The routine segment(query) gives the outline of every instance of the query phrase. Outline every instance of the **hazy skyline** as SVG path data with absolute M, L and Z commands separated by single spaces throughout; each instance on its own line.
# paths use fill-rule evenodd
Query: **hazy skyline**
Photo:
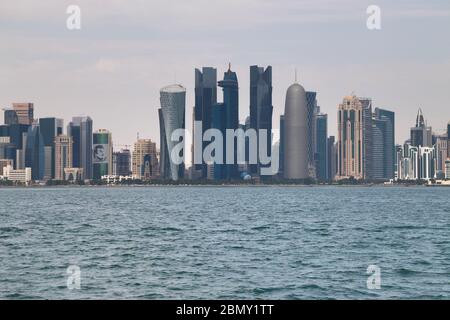
M 298 68 L 299 82 L 308 90 L 318 92 L 318 102 L 323 112 L 329 114 L 329 135 L 335 135 L 337 107 L 345 95 L 354 94 L 373 98 L 374 106 L 396 111 L 396 142 L 401 143 L 409 137 L 409 128 L 414 125 L 417 109 L 421 107 L 428 122 L 437 133 L 443 132 L 450 118 L 450 44 L 447 39 L 450 28 L 450 4 L 446 1 L 403 1 L 319 0 L 314 1 L 232 0 L 227 2 L 199 0 L 186 2 L 129 0 L 101 1 L 64 1 L 48 0 L 38 6 L 34 2 L 20 0 L 0 3 L 1 38 L 0 47 L 0 107 L 10 106 L 12 102 L 34 102 L 36 118 L 52 116 L 64 118 L 66 126 L 72 116 L 89 115 L 94 119 L 94 129 L 106 128 L 112 132 L 114 144 L 134 144 L 137 132 L 144 138 L 150 138 L 159 144 L 159 128 L 158 113 L 160 88 L 176 82 L 187 88 L 186 127 L 191 129 L 194 100 L 194 69 L 212 65 L 218 69 L 218 79 L 222 79 L 230 61 L 237 74 L 240 87 L 240 118 L 242 123 L 249 112 L 249 65 L 273 66 L 273 127 L 278 128 L 280 114 L 284 112 L 286 90 L 294 81 L 294 70 Z M 70 31 L 66 28 L 66 7 L 72 4 L 80 5 L 82 12 L 82 30 Z M 372 4 L 380 6 L 382 15 L 382 31 L 369 31 L 366 27 L 366 8 Z M 218 89 L 220 102 L 223 95 Z

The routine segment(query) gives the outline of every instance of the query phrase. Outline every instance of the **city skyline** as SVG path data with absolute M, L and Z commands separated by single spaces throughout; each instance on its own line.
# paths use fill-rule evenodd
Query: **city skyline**
M 97 1 L 78 1 L 82 12 L 82 30 L 69 32 L 65 26 L 67 2 L 48 1 L 42 8 L 27 7 L 28 1 L 22 1 L 22 6 L 2 2 L 0 13 L 3 25 L 0 33 L 5 40 L 0 45 L 4 57 L 0 63 L 4 76 L 0 81 L 0 106 L 5 107 L 13 102 L 30 101 L 36 104 L 36 118 L 51 116 L 68 119 L 75 114 L 88 115 L 97 121 L 98 128 L 107 128 L 114 133 L 115 143 L 132 144 L 137 134 L 159 142 L 158 117 L 154 116 L 159 104 L 158 89 L 164 84 L 177 82 L 186 86 L 186 123 L 190 125 L 194 103 L 194 69 L 212 65 L 221 75 L 230 61 L 240 81 L 240 123 L 248 114 L 250 101 L 248 65 L 273 66 L 273 128 L 277 128 L 279 116 L 283 112 L 285 91 L 294 79 L 295 68 L 299 69 L 299 80 L 307 91 L 315 91 L 322 111 L 328 114 L 329 134 L 336 133 L 336 107 L 344 95 L 354 92 L 359 96 L 370 96 L 376 106 L 395 111 L 397 115 L 396 143 L 406 140 L 416 110 L 421 107 L 426 111 L 429 124 L 443 132 L 447 121 L 440 124 L 442 109 L 450 100 L 446 86 L 450 81 L 450 45 L 442 40 L 449 25 L 450 5 L 442 1 L 431 1 L 425 4 L 415 1 L 399 4 L 379 1 L 383 21 L 381 31 L 370 31 L 365 27 L 367 1 L 350 1 L 336 2 L 322 1 L 287 1 L 280 7 L 274 2 L 233 1 L 227 4 L 217 3 L 199 7 L 195 12 L 187 10 L 190 4 L 179 4 L 170 10 L 158 1 L 147 4 L 129 1 L 125 7 L 120 0 L 105 7 Z M 221 13 L 228 11 L 233 13 L 235 20 L 231 26 Z M 162 29 L 160 16 L 176 22 Z M 358 42 L 358 51 L 350 50 L 347 46 L 348 40 Z M 122 23 L 116 26 L 114 18 L 120 13 Z M 135 124 L 124 127 L 123 122 Z M 208 50 L 200 51 L 206 45 Z

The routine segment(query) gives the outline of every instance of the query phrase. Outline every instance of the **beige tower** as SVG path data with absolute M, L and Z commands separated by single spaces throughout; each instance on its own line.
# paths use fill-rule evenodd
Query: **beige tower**
M 72 168 L 72 164 L 73 146 L 72 138 L 66 135 L 60 135 L 55 138 L 55 180 L 65 180 L 65 176 L 64 171 L 65 168 Z
M 34 113 L 34 107 L 33 103 L 13 103 L 13 108 L 17 116 L 19 124 L 30 125 L 33 123 Z
M 363 170 L 364 170 L 363 155 L 363 105 L 360 99 L 355 96 L 348 96 L 344 98 L 343 103 L 339 105 L 338 116 L 338 164 L 337 173 L 339 178 L 344 178 L 353 177 L 357 179 L 364 179 Z
M 156 144 L 149 139 L 140 139 L 134 143 L 134 150 L 132 156 L 132 175 L 140 179 L 146 180 L 150 179 L 155 178 L 159 175 L 159 166 L 158 162 Z

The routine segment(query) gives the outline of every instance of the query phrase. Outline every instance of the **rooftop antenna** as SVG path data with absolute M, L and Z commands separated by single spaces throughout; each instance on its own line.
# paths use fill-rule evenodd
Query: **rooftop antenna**
M 139 132 L 137 132 L 137 140 L 139 140 Z
M 298 83 L 297 69 L 296 67 L 295 70 L 295 83 Z
M 229 65 L 228 72 L 231 72 L 231 62 L 229 62 Z

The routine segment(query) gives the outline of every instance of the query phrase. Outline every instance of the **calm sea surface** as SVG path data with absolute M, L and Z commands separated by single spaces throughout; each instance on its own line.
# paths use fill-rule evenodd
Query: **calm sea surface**
M 182 187 L 92 188 L 68 188 L 0 189 L 0 299 L 7 299 L 233 299 L 395 299 L 450 299 L 450 188 L 400 187 Z M 381 290 L 367 290 L 368 265 L 377 265 L 381 270 Z M 67 267 L 77 265 L 81 271 L 81 290 L 68 290 L 67 285 Z

